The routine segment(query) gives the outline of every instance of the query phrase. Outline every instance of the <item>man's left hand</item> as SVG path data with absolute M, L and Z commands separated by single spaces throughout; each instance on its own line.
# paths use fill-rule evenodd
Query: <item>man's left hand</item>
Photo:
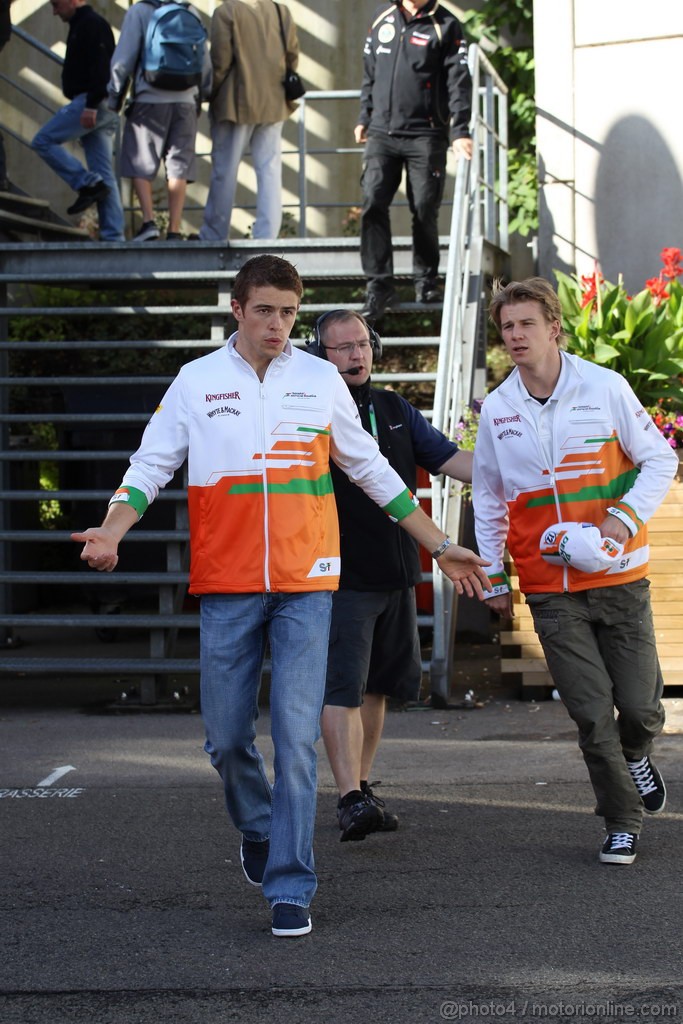
M 84 108 L 80 117 L 80 124 L 85 129 L 90 130 L 95 129 L 97 118 L 98 109 Z
M 459 138 L 452 141 L 452 149 L 458 159 L 463 158 L 470 160 L 472 158 L 473 146 L 472 138 Z
M 490 564 L 479 557 L 471 550 L 452 543 L 437 560 L 438 566 L 453 583 L 458 594 L 464 594 L 470 597 L 476 596 L 483 601 L 484 590 L 491 591 L 492 586 L 487 574 L 482 567 Z

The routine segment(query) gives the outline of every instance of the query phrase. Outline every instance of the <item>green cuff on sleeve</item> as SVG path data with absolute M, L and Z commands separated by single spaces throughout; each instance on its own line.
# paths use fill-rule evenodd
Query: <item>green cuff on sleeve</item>
M 149 503 L 144 493 L 140 490 L 136 488 L 127 486 L 120 486 L 109 501 L 109 506 L 120 502 L 125 503 L 132 507 L 138 515 L 139 520 L 144 515 Z
M 510 579 L 507 573 L 503 569 L 502 571 L 493 574 L 489 574 L 489 580 L 492 585 L 492 591 L 488 592 L 484 592 L 484 598 L 487 599 L 513 592 Z
M 418 499 L 412 493 L 408 488 L 403 491 L 387 505 L 383 507 L 383 511 L 395 522 L 398 522 L 412 513 L 419 505 Z

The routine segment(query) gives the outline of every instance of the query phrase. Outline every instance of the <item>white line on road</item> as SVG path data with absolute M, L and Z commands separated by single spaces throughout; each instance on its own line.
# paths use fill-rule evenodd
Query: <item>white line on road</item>
M 41 781 L 37 783 L 37 788 L 49 787 L 55 782 L 70 771 L 76 770 L 74 766 L 67 765 L 55 769 L 51 774 Z

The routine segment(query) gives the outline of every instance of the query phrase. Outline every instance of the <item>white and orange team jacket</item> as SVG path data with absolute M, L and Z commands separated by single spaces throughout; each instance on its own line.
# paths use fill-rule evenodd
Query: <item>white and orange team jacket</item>
M 502 564 L 506 542 L 518 573 L 522 593 L 577 591 L 629 582 L 646 576 L 649 554 L 646 523 L 661 503 L 676 472 L 679 461 L 625 380 L 618 373 L 561 351 L 562 369 L 556 388 L 547 404 L 549 436 L 543 439 L 528 403 L 534 403 L 523 385 L 518 368 L 484 400 L 476 442 L 473 475 L 473 499 L 477 540 L 481 557 L 492 563 L 488 571 L 496 594 L 509 590 Z M 560 521 L 581 521 L 600 525 L 609 511 L 625 523 L 632 535 L 616 565 L 592 574 L 547 563 L 539 554 L 539 540 L 547 528 Z M 553 452 L 549 463 L 546 451 Z
M 183 366 L 152 417 L 112 502 L 126 501 L 141 515 L 187 458 L 191 553 L 190 592 L 199 593 L 298 592 L 337 589 L 340 569 L 338 520 L 329 468 L 330 457 L 390 515 L 398 521 L 414 510 L 417 501 L 363 428 L 349 390 L 335 366 L 289 345 L 268 367 L 263 382 L 235 349 L 235 334 L 223 348 Z

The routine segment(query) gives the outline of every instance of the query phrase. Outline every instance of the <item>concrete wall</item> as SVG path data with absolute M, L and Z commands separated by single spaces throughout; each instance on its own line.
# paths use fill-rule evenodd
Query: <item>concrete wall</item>
M 326 208 L 310 212 L 307 225 L 308 233 L 317 236 L 341 234 L 348 210 L 360 203 L 361 148 L 354 144 L 353 131 L 358 111 L 357 99 L 342 101 L 311 103 L 306 121 L 307 156 L 304 170 L 310 202 L 325 202 Z M 310 90 L 359 89 L 361 79 L 363 41 L 376 0 L 286 0 L 298 27 L 301 48 L 300 71 Z M 14 36 L 1 54 L 2 71 L 39 97 L 48 110 L 2 82 L 0 119 L 29 141 L 43 122 L 63 103 L 59 67 Z M 73 199 L 73 193 L 30 150 L 7 137 L 9 177 L 26 191 L 49 199 L 60 213 Z M 62 56 L 68 27 L 52 14 L 49 3 L 32 0 L 15 0 L 12 9 L 13 22 Z M 189 190 L 185 226 L 195 230 L 200 224 L 210 176 L 210 142 L 207 112 L 203 112 L 196 149 L 201 158 L 197 183 Z M 283 180 L 285 211 L 291 203 L 292 231 L 298 228 L 297 198 L 300 172 L 298 125 L 296 115 L 286 124 Z M 256 183 L 248 160 L 242 164 L 232 234 L 242 238 L 251 228 Z M 117 35 L 128 1 L 90 0 L 93 7 L 110 21 Z M 407 212 L 395 210 L 394 231 L 403 234 L 409 231 Z M 194 0 L 204 15 L 207 28 L 216 3 L 211 0 Z M 348 147 L 349 152 L 335 155 L 323 152 L 329 146 Z M 449 210 L 443 209 L 441 231 L 448 230 Z M 154 190 L 163 198 L 164 183 L 161 174 Z M 123 182 L 124 204 L 130 203 L 129 188 Z M 456 164 L 451 154 L 449 168 L 452 175 Z
M 647 4 L 633 0 L 534 0 L 538 156 L 541 187 L 541 218 L 538 255 L 539 273 L 552 278 L 553 269 L 591 273 L 596 259 L 609 281 L 622 274 L 629 291 L 642 290 L 646 278 L 655 276 L 660 267 L 659 252 L 665 246 L 683 246 L 683 135 L 680 129 L 679 99 L 683 42 L 683 2 L 679 0 L 652 0 Z

